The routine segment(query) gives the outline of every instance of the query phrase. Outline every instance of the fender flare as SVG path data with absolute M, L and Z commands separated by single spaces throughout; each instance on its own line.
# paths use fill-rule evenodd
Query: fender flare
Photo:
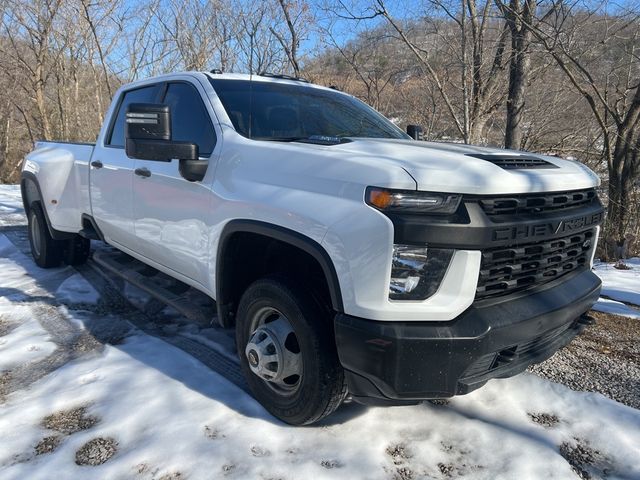
M 238 219 L 229 221 L 224 227 L 219 238 L 216 260 L 216 301 L 218 312 L 218 317 L 221 324 L 228 325 L 229 312 L 227 298 L 228 296 L 222 280 L 225 274 L 225 255 L 229 245 L 229 238 L 236 233 L 254 233 L 283 242 L 299 249 L 312 256 L 319 264 L 324 274 L 328 286 L 332 308 L 337 312 L 344 312 L 343 301 L 338 276 L 332 260 L 326 250 L 316 241 L 293 230 L 265 222 L 253 220 Z
M 20 186 L 23 205 L 26 214 L 28 215 L 30 210 L 31 204 L 36 202 L 40 202 L 46 220 L 47 228 L 52 238 L 56 240 L 66 240 L 74 237 L 74 233 L 64 232 L 56 230 L 52 227 L 51 223 L 42 193 L 37 177 L 33 173 L 29 172 L 23 171 L 21 175 L 21 179 Z M 29 184 L 33 184 L 35 188 L 35 192 L 29 189 Z

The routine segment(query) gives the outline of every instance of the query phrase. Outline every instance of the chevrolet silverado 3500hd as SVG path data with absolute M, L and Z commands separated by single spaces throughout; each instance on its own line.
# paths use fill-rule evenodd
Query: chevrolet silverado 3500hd
M 466 145 L 416 141 L 378 113 L 348 94 L 287 77 L 187 72 L 142 80 L 121 87 L 114 98 L 96 144 L 38 142 L 24 162 L 21 184 L 33 256 L 40 267 L 83 263 L 89 255 L 90 239 L 98 239 L 215 298 L 220 326 L 235 327 L 240 364 L 253 394 L 273 415 L 291 424 L 310 424 L 333 412 L 348 393 L 360 403 L 398 405 L 468 393 L 493 378 L 511 376 L 555 353 L 591 322 L 586 314 L 599 295 L 600 281 L 590 270 L 604 210 L 595 192 L 600 179 L 581 163 L 547 156 Z

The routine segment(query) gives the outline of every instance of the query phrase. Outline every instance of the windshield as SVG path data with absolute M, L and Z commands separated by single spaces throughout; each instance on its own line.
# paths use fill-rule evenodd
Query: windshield
M 331 91 L 311 87 L 259 81 L 211 79 L 210 80 L 237 132 L 248 138 L 259 140 L 286 141 L 294 141 L 306 139 L 317 139 L 325 143 L 332 143 L 326 140 L 350 137 L 409 139 L 407 135 L 383 116 L 364 103 L 350 96 Z

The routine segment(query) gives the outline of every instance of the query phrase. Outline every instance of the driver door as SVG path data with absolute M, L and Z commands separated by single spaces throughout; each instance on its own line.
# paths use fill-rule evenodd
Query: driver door
M 213 179 L 214 162 L 219 150 L 213 119 L 213 112 L 203 98 L 204 91 L 200 90 L 197 85 L 188 81 L 166 83 L 160 102 L 169 106 L 171 110 L 172 140 L 193 142 L 198 145 L 201 159 L 209 162 L 203 181 L 191 182 L 182 177 L 179 170 L 179 160 L 175 159 L 168 162 L 135 159 L 133 182 L 134 206 L 133 210 L 135 233 L 139 241 L 137 251 L 151 261 L 168 268 L 202 285 L 209 284 L 209 232 L 212 203 L 211 186 Z

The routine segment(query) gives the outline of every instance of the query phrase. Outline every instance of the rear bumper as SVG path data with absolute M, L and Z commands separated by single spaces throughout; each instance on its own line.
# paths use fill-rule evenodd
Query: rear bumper
M 568 343 L 589 324 L 583 316 L 598 299 L 601 283 L 599 278 L 589 270 L 585 269 L 570 274 L 537 288 L 494 299 L 477 301 L 453 321 L 445 322 L 415 322 L 375 321 L 339 314 L 335 320 L 335 333 L 340 361 L 345 369 L 350 393 L 356 401 L 372 404 L 406 404 L 425 399 L 444 398 L 467 393 L 483 385 L 488 379 L 512 376 L 525 370 L 529 365 L 543 361 Z

